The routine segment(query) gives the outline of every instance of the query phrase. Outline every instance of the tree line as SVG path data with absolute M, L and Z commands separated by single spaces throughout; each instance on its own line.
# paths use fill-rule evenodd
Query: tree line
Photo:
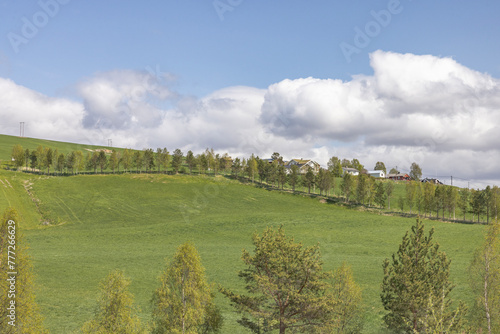
M 319 245 L 305 246 L 287 235 L 281 226 L 277 229 L 268 228 L 260 235 L 256 233 L 252 236 L 253 252 L 243 250 L 241 258 L 246 267 L 238 273 L 244 284 L 244 292 L 238 293 L 220 284 L 208 283 L 200 256 L 191 242 L 181 244 L 166 266 L 151 299 L 152 310 L 150 323 L 141 323 L 128 288 L 130 281 L 121 270 L 113 270 L 101 283 L 93 317 L 84 323 L 80 330 L 83 333 L 171 333 L 219 333 L 225 320 L 214 300 L 216 290 L 228 299 L 240 317 L 237 323 L 255 333 L 278 331 L 282 333 L 360 333 L 363 328 L 364 308 L 361 289 L 354 280 L 350 266 L 344 263 L 334 271 L 324 271 Z M 382 263 L 381 302 L 385 310 L 383 321 L 387 330 L 396 333 L 500 333 L 500 224 L 489 224 L 483 244 L 476 250 L 468 270 L 475 303 L 469 308 L 462 301 L 454 308 L 450 296 L 454 286 L 450 280 L 450 261 L 434 239 L 434 228 L 426 235 L 424 225 L 419 219 L 404 236 L 396 252 Z M 10 298 L 5 283 L 0 290 L 0 332 L 5 333 L 46 333 L 35 299 L 31 264 L 22 236 L 18 233 L 16 242 L 17 266 L 17 328 L 8 324 Z M 0 225 L 0 266 L 5 267 L 8 259 L 9 232 L 7 226 L 11 220 L 18 222 L 19 217 L 15 209 L 6 209 Z M 0 278 L 6 283 L 7 270 L 0 270 Z
M 52 167 L 56 175 L 65 173 L 76 174 L 84 172 L 102 173 L 106 170 L 113 172 L 148 172 L 166 173 L 169 171 L 175 174 L 179 172 L 205 174 L 209 172 L 213 175 L 229 174 L 238 179 L 246 178 L 253 183 L 257 181 L 277 189 L 290 188 L 294 193 L 299 186 L 307 190 L 307 194 L 317 193 L 321 196 L 334 196 L 336 192 L 340 194 L 346 203 L 353 203 L 390 210 L 395 188 L 394 182 L 377 179 L 368 175 L 365 168 L 358 159 L 341 159 L 335 156 L 329 159 L 327 169 L 322 168 L 316 173 L 309 167 L 305 173 L 301 173 L 298 166 L 293 165 L 289 170 L 285 167 L 283 157 L 277 152 L 273 153 L 270 162 L 252 154 L 248 159 L 231 159 L 227 153 L 219 154 L 208 148 L 200 154 L 195 155 L 191 150 L 184 155 L 180 149 L 175 149 L 172 154 L 165 148 L 137 150 L 126 149 L 121 152 L 114 150 L 109 154 L 101 149 L 85 154 L 79 150 L 64 154 L 52 149 L 39 146 L 34 150 L 25 149 L 20 145 L 14 145 L 12 152 L 12 157 L 17 168 L 23 167 L 49 174 Z M 464 222 L 468 214 L 473 217 L 469 221 L 486 222 L 497 218 L 500 198 L 500 189 L 496 186 L 489 186 L 482 190 L 461 188 L 420 182 L 422 171 L 419 165 L 413 162 L 410 169 L 411 181 L 406 181 L 404 194 L 397 197 L 396 208 L 403 212 L 416 213 L 429 217 L 458 220 L 458 212 Z M 356 176 L 343 172 L 343 168 L 354 168 L 362 172 Z M 387 172 L 384 163 L 379 160 L 373 169 Z M 391 169 L 390 174 L 399 173 L 397 169 Z
M 51 168 L 53 172 L 61 174 L 67 173 L 78 174 L 87 171 L 102 173 L 107 170 L 114 173 L 122 171 L 127 172 L 133 171 L 140 172 L 166 172 L 170 170 L 176 175 L 185 164 L 191 174 L 195 168 L 200 173 L 205 173 L 209 170 L 216 174 L 220 171 L 227 172 L 232 168 L 232 162 L 227 153 L 222 155 L 215 153 L 213 149 L 208 149 L 204 152 L 195 156 L 192 151 L 188 151 L 185 157 L 180 149 L 176 149 L 171 153 L 165 148 L 157 148 L 156 152 L 152 148 L 141 150 L 124 149 L 123 151 L 111 150 L 109 154 L 106 149 L 98 149 L 84 153 L 78 149 L 66 154 L 60 152 L 56 149 L 40 146 L 33 150 L 25 149 L 20 145 L 15 145 L 12 150 L 12 157 L 15 167 L 50 174 Z

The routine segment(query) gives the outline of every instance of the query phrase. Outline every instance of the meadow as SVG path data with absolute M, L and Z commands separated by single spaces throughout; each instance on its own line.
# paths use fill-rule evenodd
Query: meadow
M 75 333 L 92 315 L 96 302 L 99 282 L 113 269 L 123 269 L 132 282 L 130 289 L 140 310 L 140 317 L 145 322 L 149 321 L 151 308 L 150 299 L 166 263 L 180 244 L 188 240 L 194 243 L 200 254 L 209 281 L 243 292 L 243 283 L 236 274 L 244 267 L 240 258 L 242 249 L 252 250 L 251 233 L 261 233 L 266 227 L 283 225 L 287 234 L 306 245 L 320 244 L 325 270 L 333 270 L 344 261 L 352 266 L 356 282 L 362 287 L 366 313 L 365 333 L 383 333 L 381 317 L 385 314 L 379 298 L 382 278 L 382 262 L 396 251 L 403 235 L 414 224 L 415 219 L 387 215 L 343 207 L 301 194 L 287 193 L 238 182 L 225 177 L 151 174 L 91 175 L 51 177 L 1 170 L 0 177 L 6 185 L 0 184 L 0 210 L 12 205 L 19 210 L 22 219 L 21 226 L 26 240 L 29 244 L 37 278 L 37 300 L 51 333 Z M 435 239 L 451 259 L 451 279 L 456 286 L 452 294 L 454 300 L 460 299 L 471 305 L 473 297 L 468 285 L 467 269 L 474 251 L 482 241 L 484 226 L 478 225 L 425 221 L 426 229 L 435 227 Z M 222 333 L 248 333 L 235 322 L 239 317 L 219 293 L 216 302 L 222 309 L 225 322 Z

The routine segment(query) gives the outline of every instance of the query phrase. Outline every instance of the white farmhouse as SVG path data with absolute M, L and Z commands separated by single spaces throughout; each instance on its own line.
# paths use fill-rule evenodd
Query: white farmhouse
M 368 171 L 367 174 L 375 178 L 386 178 L 386 175 L 384 171 L 382 170 L 377 170 L 373 171 Z

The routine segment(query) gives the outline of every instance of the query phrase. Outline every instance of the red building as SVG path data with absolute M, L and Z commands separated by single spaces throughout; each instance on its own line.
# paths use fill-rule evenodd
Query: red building
M 392 180 L 399 181 L 410 181 L 411 179 L 408 174 L 404 173 L 398 173 L 396 174 L 388 174 L 387 178 Z

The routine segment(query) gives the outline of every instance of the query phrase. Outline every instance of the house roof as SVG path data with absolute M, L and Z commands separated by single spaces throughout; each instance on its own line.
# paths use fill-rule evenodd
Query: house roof
M 405 173 L 399 173 L 395 174 L 388 174 L 387 176 L 388 178 L 395 177 L 409 177 L 409 175 Z
M 382 170 L 375 170 L 371 171 L 367 171 L 368 174 L 377 174 L 384 173 L 384 174 L 386 173 Z
M 289 162 L 294 161 L 298 163 L 296 164 L 305 164 L 309 162 L 310 161 L 312 160 L 308 159 L 293 159 Z

